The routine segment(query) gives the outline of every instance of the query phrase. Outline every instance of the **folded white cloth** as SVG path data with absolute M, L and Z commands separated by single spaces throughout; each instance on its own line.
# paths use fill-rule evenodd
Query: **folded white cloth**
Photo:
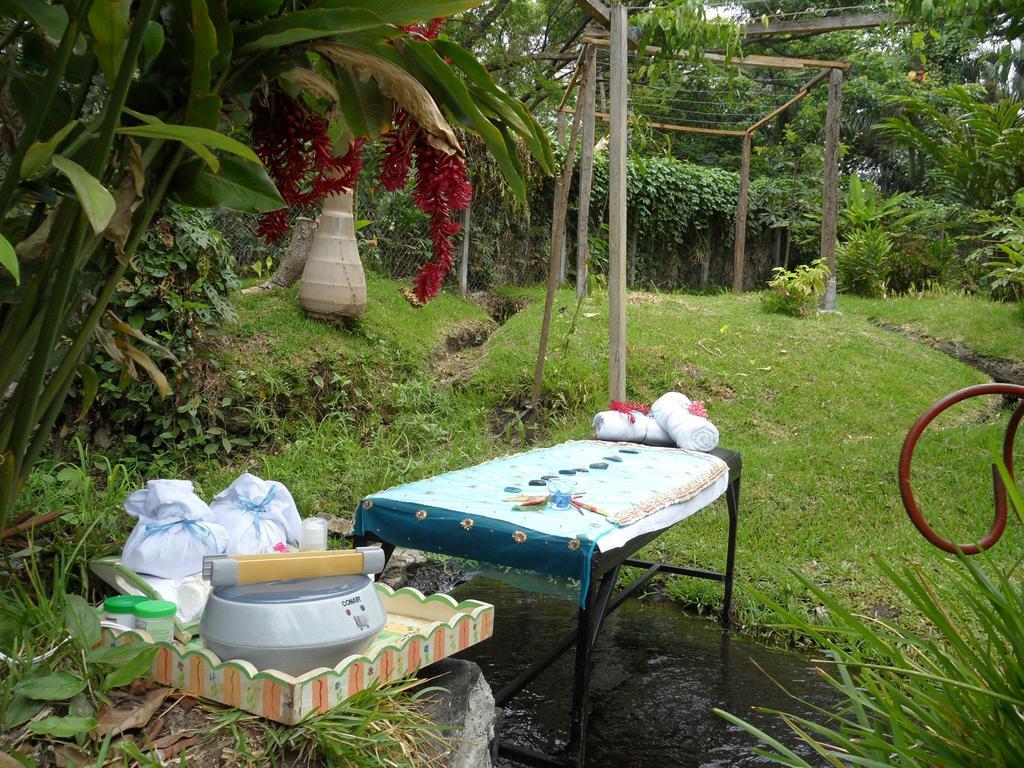
M 658 423 L 645 414 L 639 411 L 632 411 L 633 420 L 631 421 L 629 415 L 620 411 L 604 411 L 596 415 L 593 421 L 593 428 L 597 438 L 603 440 L 633 442 L 656 446 L 671 446 L 675 445 L 674 441 L 661 427 Z
M 692 401 L 683 394 L 676 392 L 668 392 L 652 404 L 650 416 L 672 439 L 677 447 L 690 450 L 707 452 L 717 447 L 719 440 L 719 431 L 711 421 L 704 417 L 691 413 L 689 409 Z
M 130 495 L 124 505 L 126 512 L 139 520 L 124 546 L 121 559 L 124 565 L 138 573 L 169 579 L 181 578 L 201 571 L 204 555 L 224 553 L 228 542 L 228 533 L 224 527 L 214 522 L 210 507 L 194 493 L 192 483 L 187 481 L 158 479 L 148 481 L 146 487 Z
M 231 554 L 254 554 L 287 551 L 287 543 L 299 541 L 301 522 L 297 508 L 289 491 L 281 482 L 267 481 L 249 473 L 244 473 L 227 488 L 216 496 L 210 506 L 215 520 L 227 529 L 229 537 L 227 552 Z

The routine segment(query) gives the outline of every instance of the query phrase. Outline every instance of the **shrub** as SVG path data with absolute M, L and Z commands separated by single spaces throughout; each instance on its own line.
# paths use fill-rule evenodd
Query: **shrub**
M 986 258 L 986 268 L 994 289 L 1005 292 L 1012 298 L 1021 303 L 1020 310 L 1024 317 L 1024 192 L 1019 192 L 1014 198 L 1011 209 L 1005 216 L 997 217 L 993 226 L 984 234 L 987 245 L 974 254 Z
M 811 263 L 797 266 L 795 270 L 787 270 L 782 267 L 776 267 L 773 271 L 775 277 L 767 284 L 772 291 L 763 297 L 764 306 L 768 311 L 793 316 L 808 316 L 816 310 L 825 291 L 830 269 L 819 259 Z
M 941 582 L 910 563 L 899 570 L 879 561 L 879 566 L 890 582 L 932 625 L 930 631 L 917 633 L 891 622 L 855 614 L 803 576 L 799 578 L 826 607 L 833 620 L 829 626 L 816 625 L 780 606 L 773 606 L 783 620 L 823 644 L 835 673 L 825 677 L 843 698 L 834 713 L 822 712 L 827 718 L 824 724 L 790 714 L 778 713 L 789 728 L 831 765 L 886 766 L 1015 766 L 1024 764 L 1024 730 L 1021 726 L 1024 672 L 1020 650 L 1024 629 L 1024 589 L 1012 571 L 1004 574 L 982 554 L 984 567 L 968 556 L 935 558 L 934 569 L 950 575 Z M 749 732 L 775 751 L 758 751 L 781 765 L 810 768 L 811 764 L 767 734 L 732 715 L 716 710 L 720 715 Z M 1019 516 L 1024 502 L 1001 467 Z
M 893 244 L 890 235 L 878 225 L 871 225 L 854 231 L 847 241 L 838 245 L 836 257 L 839 289 L 865 297 L 878 298 L 886 295 L 893 266 L 892 252 Z
M 125 375 L 121 365 L 99 350 L 89 362 L 99 374 L 99 386 L 89 423 L 93 438 L 104 447 L 112 441 L 118 443 L 123 451 L 145 456 L 173 445 L 176 449 L 202 448 L 215 441 L 221 449 L 230 449 L 214 426 L 213 414 L 219 404 L 205 402 L 198 392 L 195 356 L 208 332 L 235 315 L 228 294 L 238 288 L 234 258 L 219 229 L 215 211 L 169 204 L 160 219 L 150 228 L 110 305 L 112 311 L 137 331 L 158 342 L 183 363 L 171 378 L 169 398 L 156 397 L 156 386 L 149 378 L 136 380 Z M 77 416 L 80 401 L 69 402 L 68 424 Z

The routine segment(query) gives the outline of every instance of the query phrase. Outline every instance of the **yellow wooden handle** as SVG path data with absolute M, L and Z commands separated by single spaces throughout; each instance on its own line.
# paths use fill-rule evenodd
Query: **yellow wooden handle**
M 362 574 L 364 567 L 364 557 L 362 553 L 354 550 L 331 552 L 299 552 L 283 554 L 253 555 L 231 556 L 239 563 L 237 584 L 247 584 L 284 579 L 291 579 Z

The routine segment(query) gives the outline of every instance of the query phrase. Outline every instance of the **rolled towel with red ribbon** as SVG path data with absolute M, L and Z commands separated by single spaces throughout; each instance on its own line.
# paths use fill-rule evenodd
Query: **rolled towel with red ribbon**
M 695 402 L 679 392 L 669 392 L 654 402 L 650 410 L 650 418 L 658 424 L 678 448 L 705 452 L 713 450 L 719 443 L 719 431 L 711 421 L 707 419 L 707 413 L 703 403 L 699 401 Z
M 593 428 L 597 439 L 622 442 L 632 442 L 655 446 L 672 446 L 676 444 L 671 437 L 665 433 L 659 424 L 641 411 L 633 410 L 626 412 L 619 410 L 609 410 L 598 413 L 593 419 Z

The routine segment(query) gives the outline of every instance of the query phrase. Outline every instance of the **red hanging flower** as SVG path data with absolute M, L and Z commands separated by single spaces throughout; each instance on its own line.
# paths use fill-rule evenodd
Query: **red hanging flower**
M 328 121 L 273 84 L 262 93 L 254 94 L 252 106 L 254 149 L 263 162 L 289 208 L 262 214 L 258 230 L 267 242 L 277 241 L 287 232 L 290 209 L 307 209 L 316 205 L 328 195 L 352 189 L 362 168 L 361 152 L 364 139 L 355 140 L 343 156 L 336 156 L 328 131 Z
M 398 25 L 398 28 L 411 35 L 417 35 L 427 39 L 436 39 L 444 22 L 444 18 L 439 17 L 431 20 L 425 24 Z
M 400 189 L 407 183 L 409 172 L 414 161 L 417 175 L 412 199 L 420 210 L 430 216 L 429 229 L 435 258 L 422 266 L 414 281 L 411 303 L 418 306 L 436 296 L 444 278 L 452 268 L 455 246 L 451 238 L 461 230 L 461 225 L 452 218 L 452 214 L 465 209 L 469 204 L 472 194 L 463 157 L 458 154 L 448 154 L 430 145 L 426 132 L 403 110 L 397 110 L 395 121 L 396 127 L 383 138 L 384 150 L 378 177 L 383 187 L 391 192 Z

